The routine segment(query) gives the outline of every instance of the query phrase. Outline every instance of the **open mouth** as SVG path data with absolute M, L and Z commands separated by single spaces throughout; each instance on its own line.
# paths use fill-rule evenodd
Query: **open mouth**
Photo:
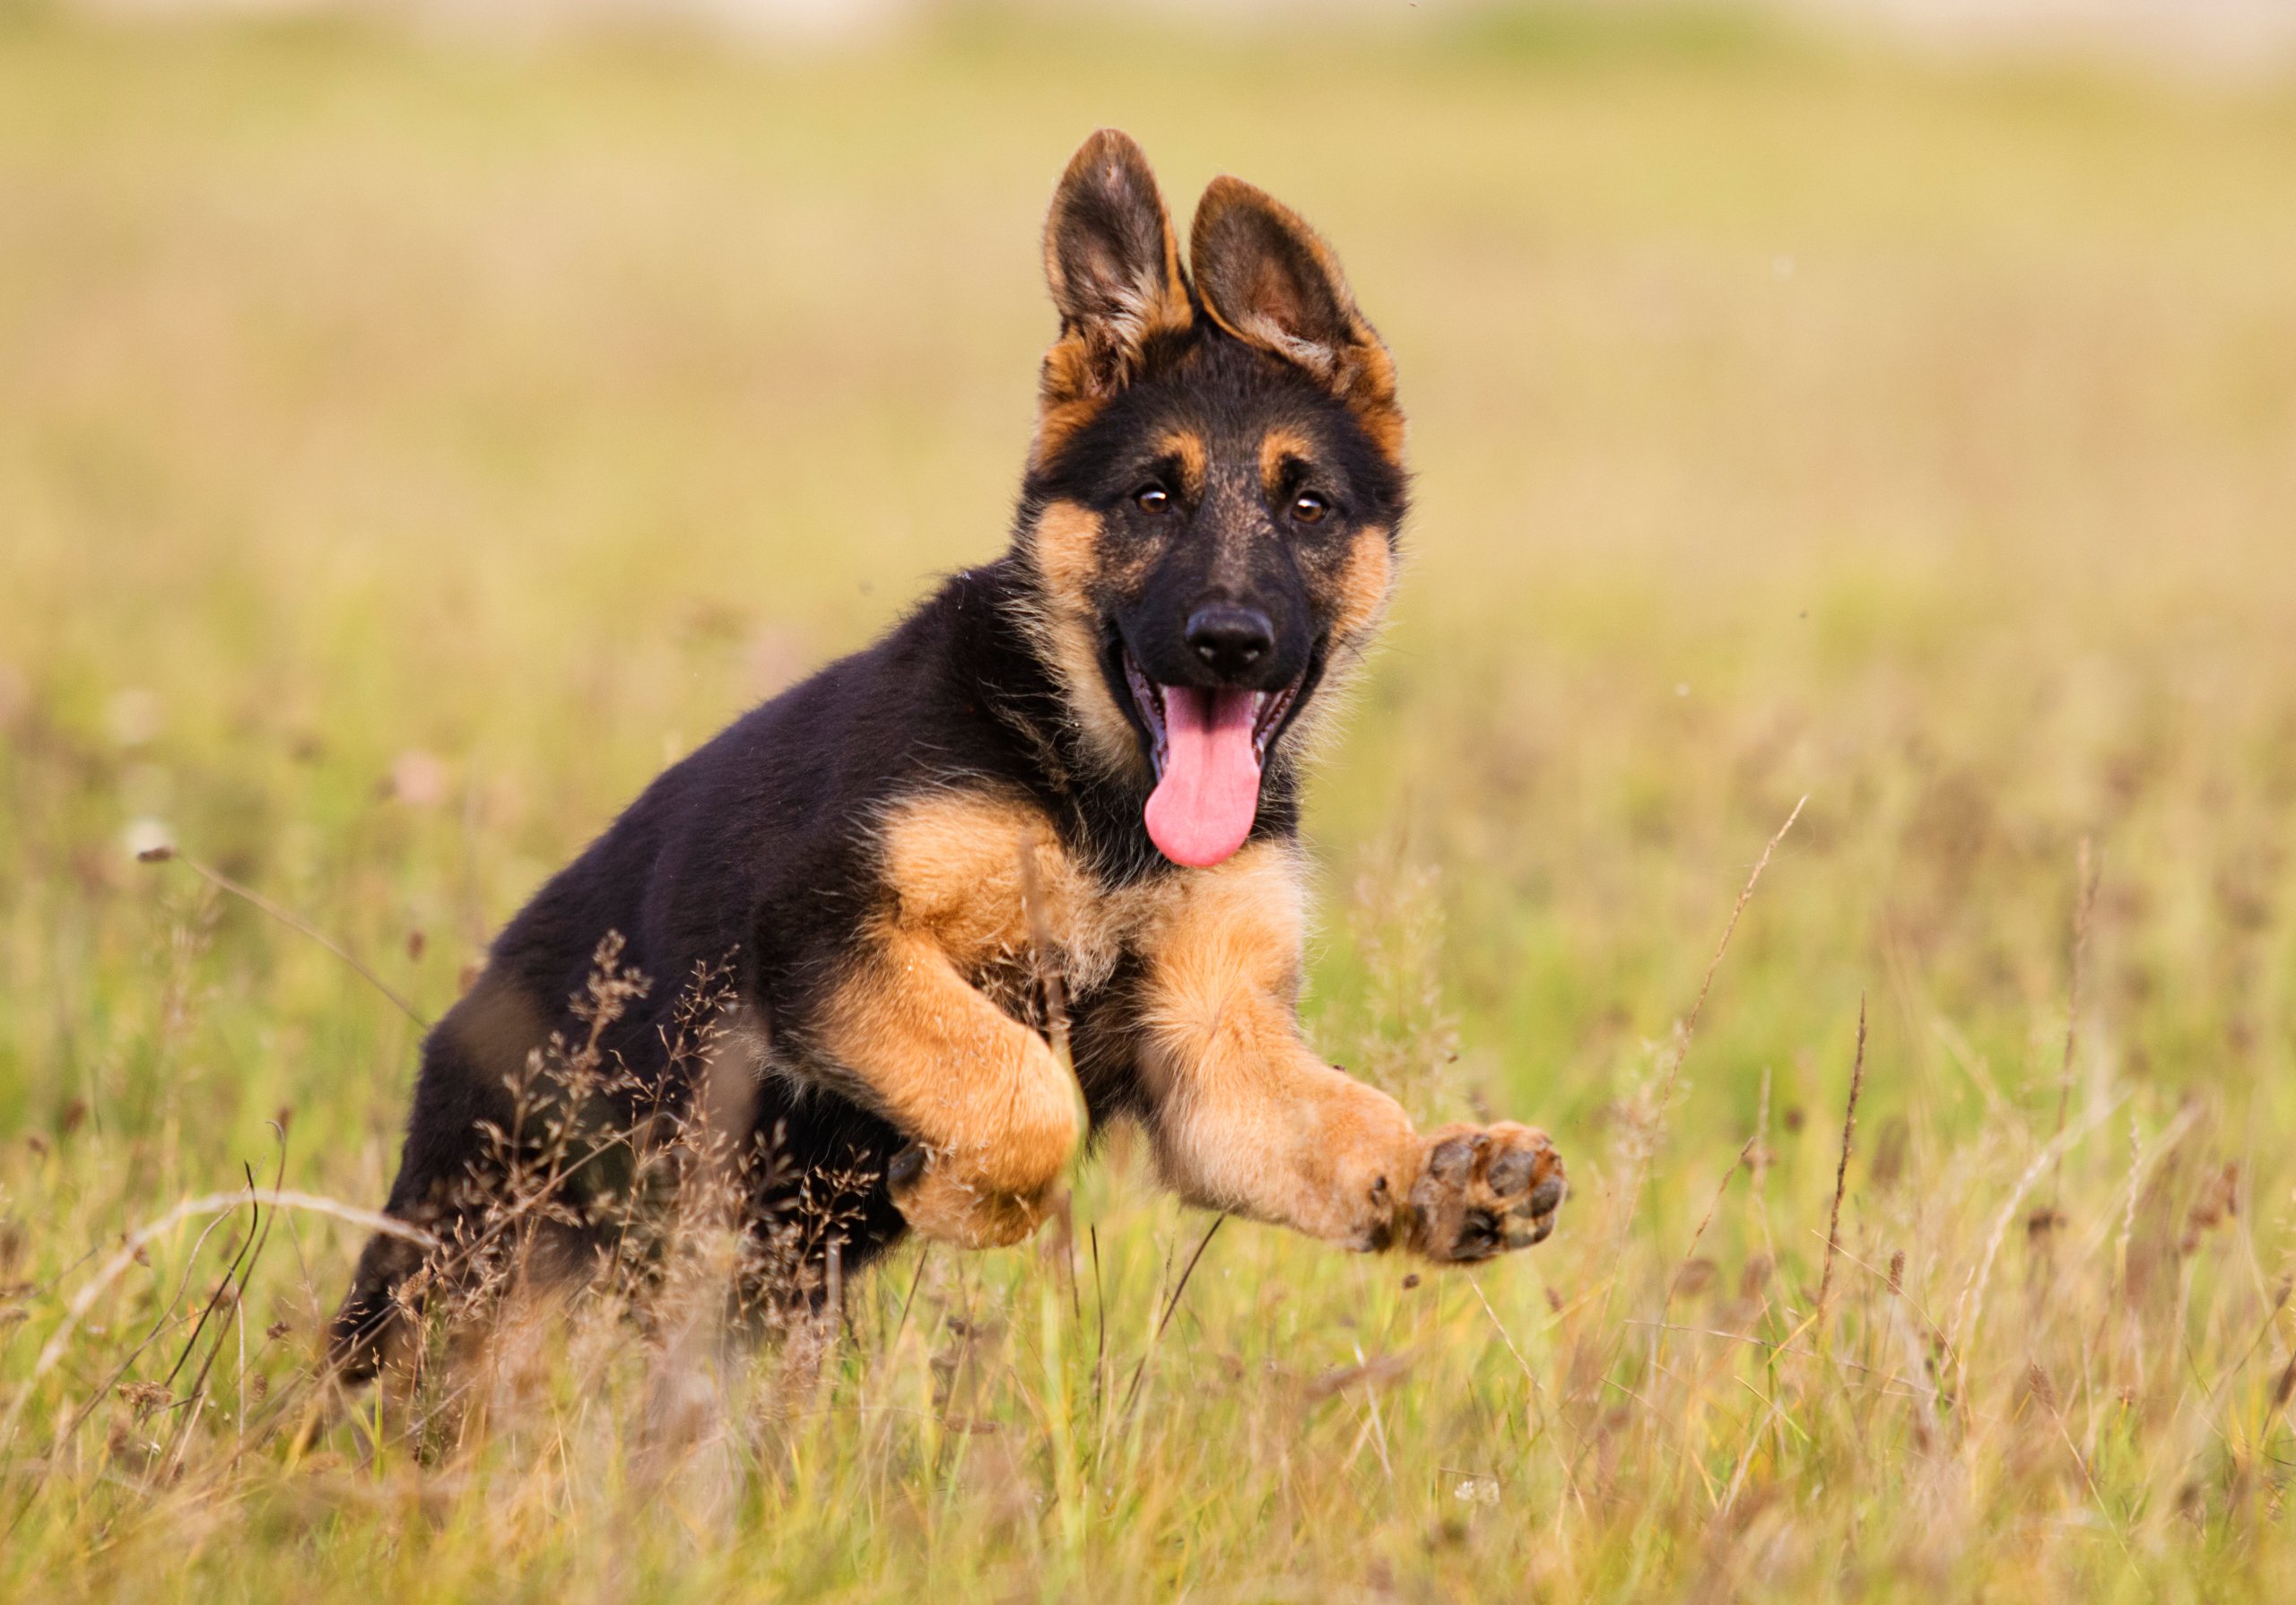
M 1255 820 L 1266 751 L 1306 677 L 1274 692 L 1226 688 L 1208 690 L 1155 682 L 1146 675 L 1127 648 L 1122 654 L 1126 679 L 1148 735 L 1156 784 L 1144 809 L 1144 820 L 1156 847 L 1175 863 L 1201 868 L 1222 862 L 1241 847 Z

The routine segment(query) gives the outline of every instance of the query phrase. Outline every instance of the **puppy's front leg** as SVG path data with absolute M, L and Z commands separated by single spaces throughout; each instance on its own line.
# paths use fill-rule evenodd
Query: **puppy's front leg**
M 1543 1132 L 1510 1123 L 1418 1132 L 1395 1100 L 1320 1062 L 1300 1037 L 1295 1015 L 1303 920 L 1297 868 L 1287 849 L 1257 845 L 1195 881 L 1152 941 L 1142 1063 L 1155 1103 L 1154 1142 L 1165 1180 L 1189 1199 L 1364 1250 L 1399 1244 L 1436 1261 L 1468 1261 L 1535 1243 L 1549 1234 L 1564 1192 L 1563 1166 Z
M 1016 1243 L 1034 1231 L 1082 1136 L 1082 1105 L 1074 1083 L 1040 1037 L 1004 1013 L 962 977 L 931 935 L 896 927 L 879 933 L 851 964 L 830 999 L 820 1038 L 829 1055 L 861 1083 L 869 1100 L 918 1144 L 895 1157 L 888 1179 L 894 1202 L 912 1228 L 928 1237 L 970 1248 Z

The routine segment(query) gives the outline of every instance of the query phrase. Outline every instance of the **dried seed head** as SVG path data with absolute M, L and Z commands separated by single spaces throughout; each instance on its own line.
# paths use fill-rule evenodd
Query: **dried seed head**
M 2046 1372 L 2037 1360 L 2029 1360 L 2027 1371 L 2028 1385 L 2033 1395 L 2053 1412 L 2057 1409 L 2057 1394 L 2053 1384 Z
M 170 1402 L 172 1396 L 167 1386 L 155 1383 L 136 1382 L 121 1384 L 117 1390 L 118 1396 L 134 1409 L 137 1419 L 141 1420 L 161 1406 Z

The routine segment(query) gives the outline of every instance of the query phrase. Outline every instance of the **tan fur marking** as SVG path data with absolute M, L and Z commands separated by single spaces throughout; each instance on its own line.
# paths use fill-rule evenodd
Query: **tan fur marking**
M 1286 741 L 1286 759 L 1303 764 L 1317 752 L 1361 676 L 1391 600 L 1397 562 L 1387 530 L 1375 525 L 1358 531 L 1335 565 L 1323 568 L 1311 580 L 1326 616 L 1331 620 L 1331 645 L 1321 685 L 1294 721 Z
M 997 1008 L 971 981 L 986 967 L 1025 961 L 1029 937 L 1020 864 L 1022 852 L 1034 853 L 1064 899 L 1074 895 L 1048 823 L 1032 809 L 984 795 L 932 796 L 904 806 L 888 820 L 882 838 L 891 907 L 868 930 L 870 954 L 838 991 L 825 1038 L 832 1053 L 865 1084 L 890 1119 L 928 1149 L 927 1169 L 918 1184 L 897 1200 L 911 1225 L 926 1236 L 972 1246 L 1015 1241 L 1035 1229 L 1048 1190 L 1061 1176 L 1082 1135 L 1079 1101 L 1072 1081 L 1039 1036 Z
M 896 1200 L 912 1226 L 929 1237 L 974 1246 L 1014 1242 L 1033 1231 L 1082 1135 L 1081 1096 L 1040 1036 L 1000 1009 L 977 983 L 991 971 L 1028 972 L 1034 965 L 1022 856 L 1032 856 L 1040 912 L 1069 989 L 1081 992 L 1105 981 L 1148 903 L 1103 896 L 1063 852 L 1046 816 L 1024 802 L 985 793 L 930 794 L 902 804 L 887 818 L 880 837 L 891 907 L 868 928 L 866 955 L 837 990 L 822 1035 L 831 1055 L 855 1076 L 884 1115 L 930 1150 L 923 1179 Z
M 1270 429 L 1262 439 L 1259 455 L 1259 468 L 1262 494 L 1271 499 L 1282 490 L 1288 460 L 1308 461 L 1313 457 L 1314 443 L 1303 433 L 1283 425 Z
M 1086 427 L 1107 402 L 1105 397 L 1090 392 L 1088 383 L 1078 376 L 1089 369 L 1089 353 L 1081 342 L 1062 341 L 1047 352 L 1042 371 L 1039 420 L 1030 452 L 1030 468 L 1041 469 L 1075 433 Z
M 1332 630 L 1335 641 L 1350 653 L 1360 654 L 1381 625 L 1394 586 L 1394 556 L 1387 531 L 1377 526 L 1361 529 L 1352 539 L 1345 560 L 1338 570 L 1335 587 Z
M 882 837 L 886 881 L 896 899 L 895 924 L 900 930 L 934 940 L 959 970 L 969 974 L 1003 964 L 1032 963 L 1022 855 L 1033 859 L 1039 916 L 1058 951 L 1047 959 L 1059 966 L 1072 991 L 1085 990 L 1106 980 L 1140 915 L 1125 898 L 1106 897 L 1062 850 L 1049 820 L 1031 803 L 987 793 L 937 794 L 903 803 L 888 818 Z
M 931 939 L 891 927 L 873 933 L 868 952 L 840 984 L 827 1012 L 822 1039 L 832 1055 L 867 1088 L 884 1115 L 929 1151 L 925 1176 L 899 1203 L 912 1227 L 929 1237 L 974 1247 L 1015 1242 L 1034 1229 L 1082 1135 L 1076 1093 L 1045 1043 L 967 983 Z
M 1150 995 L 1143 1023 L 1142 1067 L 1161 1109 L 1156 1135 L 1159 1162 L 1168 1184 L 1196 1202 L 1361 1247 L 1385 1246 L 1419 1172 L 1422 1143 L 1395 1101 L 1321 1063 L 1301 1040 L 1293 1012 L 1299 980 L 1305 906 L 1295 849 L 1254 843 L 1223 866 L 1187 878 L 1186 894 L 1172 900 L 1150 939 Z
M 1031 533 L 1030 551 L 1045 592 L 1060 604 L 1081 611 L 1091 607 L 1091 594 L 1100 583 L 1102 522 L 1099 516 L 1079 503 L 1064 499 L 1054 501 L 1044 509 Z
M 1040 609 L 1026 620 L 1062 689 L 1064 705 L 1077 724 L 1088 751 L 1106 768 L 1118 775 L 1144 774 L 1146 762 L 1131 723 L 1112 695 L 1100 664 L 1100 612 L 1094 596 L 1104 586 L 1120 589 L 1138 577 L 1107 571 L 1100 518 L 1085 507 L 1064 499 L 1045 508 L 1028 538 L 1027 551 L 1039 577 Z
M 1344 396 L 1358 422 L 1376 447 L 1391 463 L 1400 466 L 1404 460 L 1407 421 L 1398 403 L 1396 372 L 1392 358 L 1367 324 L 1362 328 L 1370 338 L 1355 351 L 1359 369 Z
M 1205 484 L 1209 457 L 1207 445 L 1201 435 L 1192 430 L 1174 430 L 1161 437 L 1157 443 L 1157 455 L 1175 457 L 1179 464 L 1183 490 L 1191 499 L 1200 495 Z

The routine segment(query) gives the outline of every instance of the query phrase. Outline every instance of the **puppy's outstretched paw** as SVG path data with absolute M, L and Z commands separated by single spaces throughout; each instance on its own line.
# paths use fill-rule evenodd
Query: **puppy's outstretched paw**
M 1437 1262 L 1471 1262 L 1536 1244 L 1550 1235 L 1567 1190 L 1564 1166 L 1544 1132 L 1512 1123 L 1498 1123 L 1488 1126 L 1452 1125 L 1430 1135 L 1422 1172 L 1411 1192 L 1408 1245 L 1415 1252 Z

